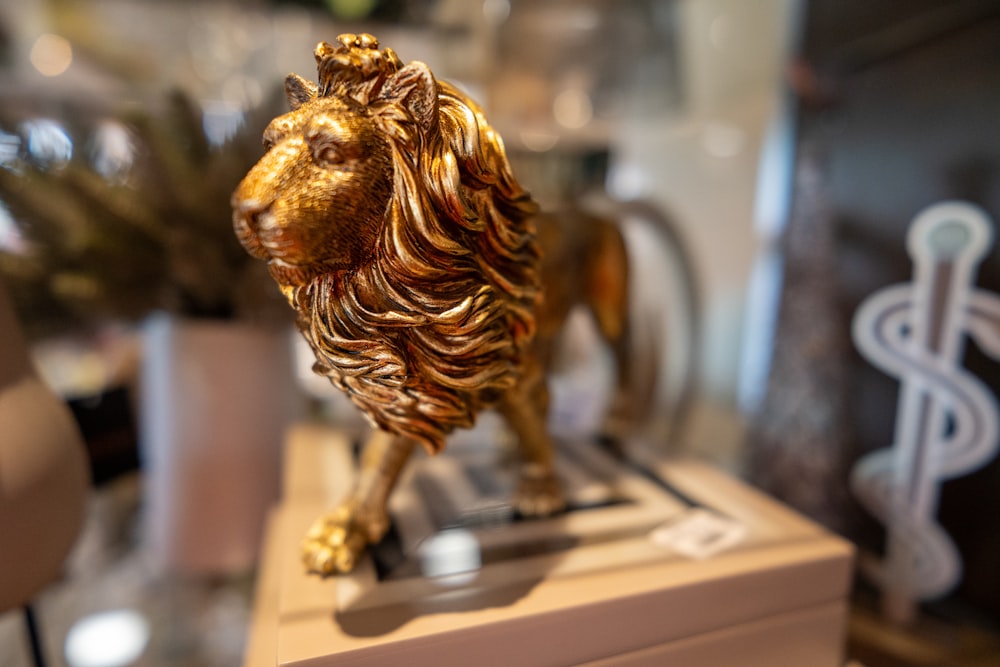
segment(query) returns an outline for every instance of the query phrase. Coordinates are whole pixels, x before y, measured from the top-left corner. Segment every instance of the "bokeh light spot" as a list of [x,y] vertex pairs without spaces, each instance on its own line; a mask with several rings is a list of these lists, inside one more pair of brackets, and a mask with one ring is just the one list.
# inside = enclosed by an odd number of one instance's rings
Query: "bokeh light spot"
[[52,34],[42,34],[35,42],[31,49],[29,58],[33,66],[43,75],[49,77],[57,76],[65,72],[71,64],[73,59],[72,48],[68,40],[60,36]]

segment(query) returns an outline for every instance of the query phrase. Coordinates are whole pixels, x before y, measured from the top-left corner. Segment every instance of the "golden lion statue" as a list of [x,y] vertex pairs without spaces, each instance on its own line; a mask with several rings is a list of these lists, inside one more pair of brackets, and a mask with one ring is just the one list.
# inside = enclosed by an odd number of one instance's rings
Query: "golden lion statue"
[[303,554],[308,570],[324,575],[350,571],[367,545],[379,541],[388,527],[386,499],[417,442],[434,454],[442,449],[448,432],[472,425],[478,410],[493,406],[506,418],[518,438],[522,462],[515,506],[523,515],[542,516],[559,512],[565,504],[554,470],[552,442],[546,428],[547,394],[544,376],[554,339],[573,302],[589,303],[602,335],[622,354],[626,331],[626,251],[614,225],[577,215],[573,234],[562,234],[558,218],[538,215],[535,203],[513,178],[501,140],[476,104],[417,61],[404,66],[391,49],[380,50],[374,36],[348,34],[317,46],[318,86],[291,74],[284,85],[292,111],[273,120],[264,131],[265,154],[239,185],[232,198],[235,233],[248,252],[264,261],[297,315],[299,328],[316,354],[315,367],[362,409],[377,430],[365,446],[355,489],[337,510],[317,521],[306,537]]

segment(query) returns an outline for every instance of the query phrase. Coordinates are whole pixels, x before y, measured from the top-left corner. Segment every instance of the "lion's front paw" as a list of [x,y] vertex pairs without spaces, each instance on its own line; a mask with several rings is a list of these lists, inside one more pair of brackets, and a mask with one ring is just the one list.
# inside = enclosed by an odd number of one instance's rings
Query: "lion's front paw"
[[307,572],[325,576],[348,573],[353,569],[368,545],[380,538],[384,529],[379,522],[367,521],[352,504],[346,504],[333,512],[317,520],[307,533],[302,545],[302,556]]
[[528,464],[522,467],[519,485],[515,495],[514,502],[515,507],[522,516],[529,517],[544,517],[553,515],[563,510],[566,504],[561,485],[552,470],[541,466]]

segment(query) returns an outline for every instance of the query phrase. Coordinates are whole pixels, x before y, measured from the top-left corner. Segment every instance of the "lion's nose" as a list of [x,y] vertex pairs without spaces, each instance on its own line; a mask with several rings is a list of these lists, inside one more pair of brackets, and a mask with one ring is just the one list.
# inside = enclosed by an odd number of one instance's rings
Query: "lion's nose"
[[242,199],[234,195],[231,201],[233,212],[233,226],[238,240],[251,255],[260,259],[268,259],[269,255],[263,246],[259,237],[260,223],[260,216],[266,212],[269,207],[254,199]]
[[232,197],[231,204],[235,214],[246,221],[255,231],[258,226],[258,217],[268,209],[269,205],[254,198],[239,198],[238,193]]

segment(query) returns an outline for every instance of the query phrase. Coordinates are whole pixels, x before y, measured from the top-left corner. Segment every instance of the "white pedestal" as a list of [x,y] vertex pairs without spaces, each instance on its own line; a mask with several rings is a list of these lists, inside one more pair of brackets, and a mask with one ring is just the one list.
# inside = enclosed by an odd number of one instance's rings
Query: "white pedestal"
[[[853,551],[850,545],[746,486],[704,464],[689,462],[666,463],[655,472],[668,483],[666,488],[602,458],[596,450],[568,463],[563,469],[598,463],[613,472],[602,482],[573,484],[572,497],[597,504],[555,519],[515,523],[504,527],[466,526],[462,539],[476,545],[484,566],[473,572],[435,579],[419,575],[420,558],[412,557],[380,579],[370,557],[350,576],[323,580],[305,575],[299,562],[299,543],[309,524],[343,494],[352,470],[348,444],[334,431],[305,425],[291,431],[286,454],[285,500],[270,521],[246,667],[349,665],[656,665],[770,667],[837,667],[841,666]],[[433,478],[447,478],[448,494],[474,494],[460,472],[442,472],[457,463],[440,458],[415,461],[393,504],[401,552],[413,554],[436,522],[417,494]],[[685,555],[678,539],[665,543],[650,536],[657,526],[674,526],[691,539],[697,517],[707,515],[736,530],[732,544],[705,558]],[[719,535],[705,533],[688,545],[705,555]]]

